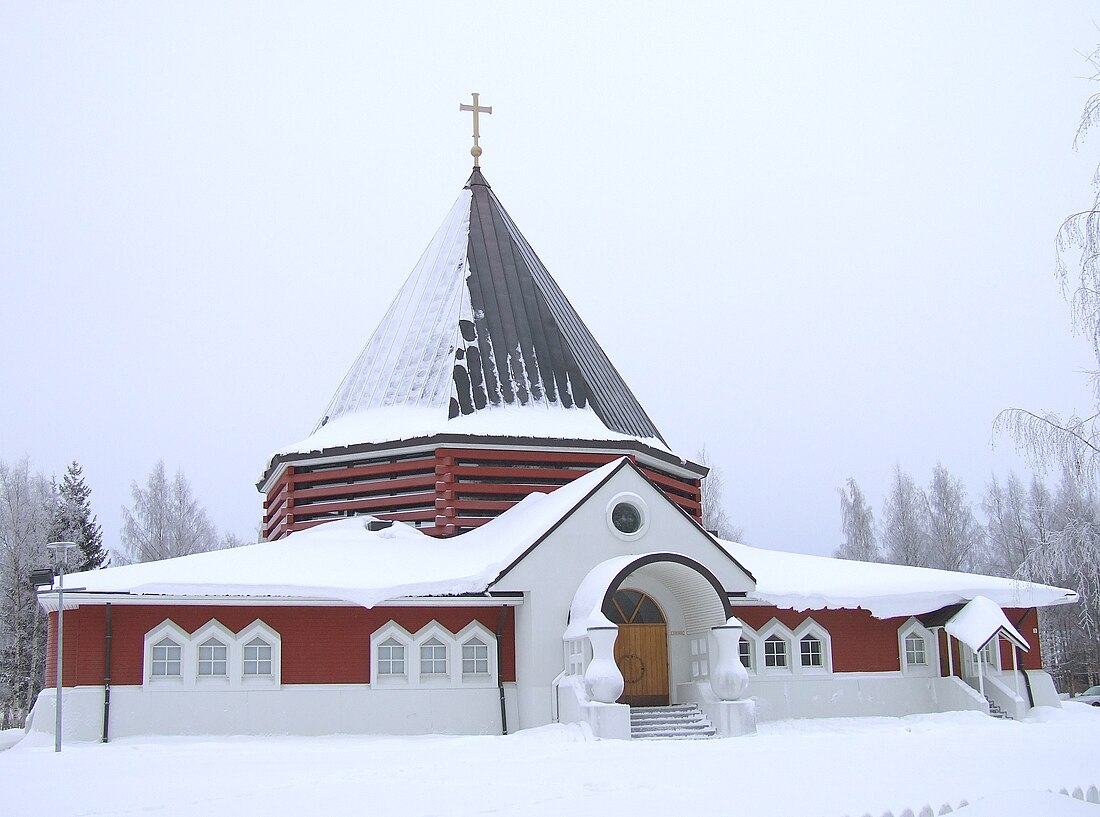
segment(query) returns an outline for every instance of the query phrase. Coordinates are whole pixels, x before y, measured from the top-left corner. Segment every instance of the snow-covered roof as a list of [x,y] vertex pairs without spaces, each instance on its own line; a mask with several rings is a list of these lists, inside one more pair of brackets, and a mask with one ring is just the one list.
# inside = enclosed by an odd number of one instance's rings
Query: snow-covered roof
[[1002,632],[1025,651],[1029,649],[1028,642],[1009,621],[998,604],[985,596],[977,596],[967,603],[946,622],[944,629],[953,636],[977,652],[996,635]]
[[[579,439],[639,439],[664,450],[664,439],[476,168],[451,210],[328,405],[312,435],[278,453],[302,453],[374,441],[402,440],[442,432]],[[480,414],[478,422],[462,422]]]
[[379,531],[367,530],[368,516],[359,516],[333,521],[272,541],[231,549],[74,574],[66,578],[70,585],[82,587],[85,593],[121,593],[178,596],[277,597],[335,600],[371,607],[388,600],[425,596],[451,596],[486,592],[492,581],[622,464],[620,459],[595,470],[548,494],[532,494],[489,523],[453,539],[434,538],[400,522]]
[[[85,592],[227,597],[276,597],[337,600],[370,607],[386,601],[415,597],[487,593],[494,581],[628,461],[619,458],[548,494],[530,495],[492,521],[457,538],[437,539],[399,522],[381,531],[367,530],[368,517],[354,517],[326,523],[276,541],[173,559],[72,574],[69,586],[82,586]],[[753,599],[779,607],[796,609],[863,608],[880,618],[921,614],[982,596],[1003,607],[1039,607],[1074,601],[1073,591],[1009,579],[902,566],[865,563],[761,549],[731,542],[718,542],[757,581]],[[674,537],[660,545],[675,551]],[[645,552],[623,557],[629,561]],[[684,515],[684,525],[695,525]]]
[[528,406],[500,406],[451,419],[433,407],[403,407],[391,406],[362,410],[331,420],[308,437],[281,449],[276,455],[304,454],[355,444],[365,444],[409,440],[446,434],[488,437],[530,438],[552,440],[602,441],[626,441],[639,440],[657,451],[671,453],[665,444],[655,437],[644,439],[614,431],[606,426],[589,406],[566,408],[558,405],[542,403]]
[[778,607],[800,610],[831,608],[864,608],[877,618],[916,615],[936,610],[948,605],[966,602],[980,595],[987,597],[1003,607],[1041,607],[1076,601],[1076,594],[1069,590],[1012,579],[933,569],[845,560],[757,548],[730,542],[722,542],[723,547],[754,575],[757,581],[755,597]]

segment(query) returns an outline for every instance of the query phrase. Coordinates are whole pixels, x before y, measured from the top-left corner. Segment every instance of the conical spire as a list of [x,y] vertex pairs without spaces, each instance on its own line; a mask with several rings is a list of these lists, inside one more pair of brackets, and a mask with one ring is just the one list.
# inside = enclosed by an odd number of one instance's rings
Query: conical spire
[[[460,196],[329,404],[318,428],[346,415],[390,407],[439,410],[439,421],[455,420],[498,407],[562,408],[593,412],[610,432],[642,439],[664,439],[490,188],[479,168],[475,168]],[[517,426],[512,422],[507,433],[514,434]]]

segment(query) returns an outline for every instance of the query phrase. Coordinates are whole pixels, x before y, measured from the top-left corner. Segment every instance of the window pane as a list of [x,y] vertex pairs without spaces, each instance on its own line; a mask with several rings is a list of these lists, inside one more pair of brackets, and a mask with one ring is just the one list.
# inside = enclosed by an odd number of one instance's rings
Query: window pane
[[447,675],[447,647],[437,639],[433,637],[420,646],[420,674],[435,675]]
[[905,643],[906,655],[906,662],[910,665],[926,665],[927,661],[926,655],[925,642],[921,636],[914,634],[910,634],[906,639]]
[[739,655],[742,665],[748,669],[751,669],[751,646],[745,638],[741,638],[739,641]]
[[168,638],[164,638],[153,647],[151,672],[153,676],[165,677],[181,675],[181,667],[182,651],[180,646]]
[[259,637],[257,637],[245,644],[243,651],[243,674],[249,676],[270,676],[272,672],[272,646]]
[[462,649],[464,674],[475,674],[480,673],[485,674],[489,673],[488,646],[476,637],[464,644]]
[[786,642],[776,636],[772,636],[765,640],[765,666],[782,668],[787,666],[787,661]]
[[403,675],[405,671],[404,663],[405,655],[405,647],[393,638],[389,638],[378,647],[379,665],[379,675]]
[[817,638],[810,636],[805,636],[800,640],[801,661],[801,665],[805,667],[819,667],[823,666],[822,653],[822,642]]

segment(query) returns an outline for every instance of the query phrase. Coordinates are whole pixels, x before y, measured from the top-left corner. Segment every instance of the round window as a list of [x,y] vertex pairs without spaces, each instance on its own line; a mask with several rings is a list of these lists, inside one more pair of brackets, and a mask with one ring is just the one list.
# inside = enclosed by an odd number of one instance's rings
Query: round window
[[640,510],[634,505],[628,502],[620,502],[614,506],[611,514],[614,527],[619,531],[626,534],[632,534],[637,532],[641,528],[642,522],[642,515]]

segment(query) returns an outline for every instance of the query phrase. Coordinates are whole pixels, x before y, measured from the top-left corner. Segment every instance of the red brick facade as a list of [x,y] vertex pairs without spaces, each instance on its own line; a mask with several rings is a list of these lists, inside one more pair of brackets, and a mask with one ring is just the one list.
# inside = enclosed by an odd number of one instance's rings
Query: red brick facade
[[[501,608],[374,608],[322,606],[220,606],[114,605],[112,609],[112,684],[139,685],[143,682],[144,635],[168,619],[188,632],[194,632],[215,619],[236,633],[259,619],[280,634],[282,647],[281,679],[283,684],[364,684],[370,681],[370,635],[392,620],[413,634],[433,620],[455,634],[475,620],[495,634],[500,623]],[[896,672],[901,669],[898,633],[909,617],[875,619],[866,610],[815,610],[799,612],[767,606],[735,607],[735,615],[757,632],[774,618],[793,631],[810,617],[830,634],[833,672]],[[106,607],[101,605],[85,605],[65,613],[65,686],[103,684],[105,663]],[[1009,608],[1004,612],[1032,647],[1016,658],[1021,669],[1041,669],[1036,610]],[[506,607],[502,641],[502,680],[515,681],[515,609]],[[47,687],[56,684],[56,614],[50,614],[46,677]],[[941,675],[949,674],[945,638],[940,632]],[[1002,641],[1002,667],[1012,667],[1012,649]],[[957,641],[953,641],[955,675],[962,673]]]
[[[830,634],[832,652],[832,668],[834,672],[898,672],[901,662],[898,632],[910,617],[875,619],[867,610],[811,610],[799,612],[767,606],[734,607],[734,614],[748,626],[758,631],[774,618],[793,631],[810,617]],[[1035,609],[1005,608],[1005,614],[1027,640],[1032,650],[1016,657],[1020,669],[1042,669],[1039,647],[1038,621]],[[948,670],[945,635],[940,631],[941,675],[947,676]],[[1002,667],[1012,667],[1012,650],[1002,639]],[[953,640],[955,674],[959,676],[961,666],[957,641]]]
[[[156,606],[112,605],[111,684],[138,685],[143,683],[144,635],[168,619],[191,634],[215,619],[234,632],[240,632],[259,618],[280,635],[282,648],[281,678],[282,684],[364,684],[370,681],[370,635],[392,620],[413,634],[433,620],[454,634],[475,620],[495,634],[501,621],[501,608],[367,608],[316,606]],[[106,606],[85,605],[64,614],[64,686],[103,685],[105,664]],[[515,617],[513,608],[505,608],[500,676],[506,681],[515,681]],[[56,614],[50,614],[46,686],[56,685]]]

